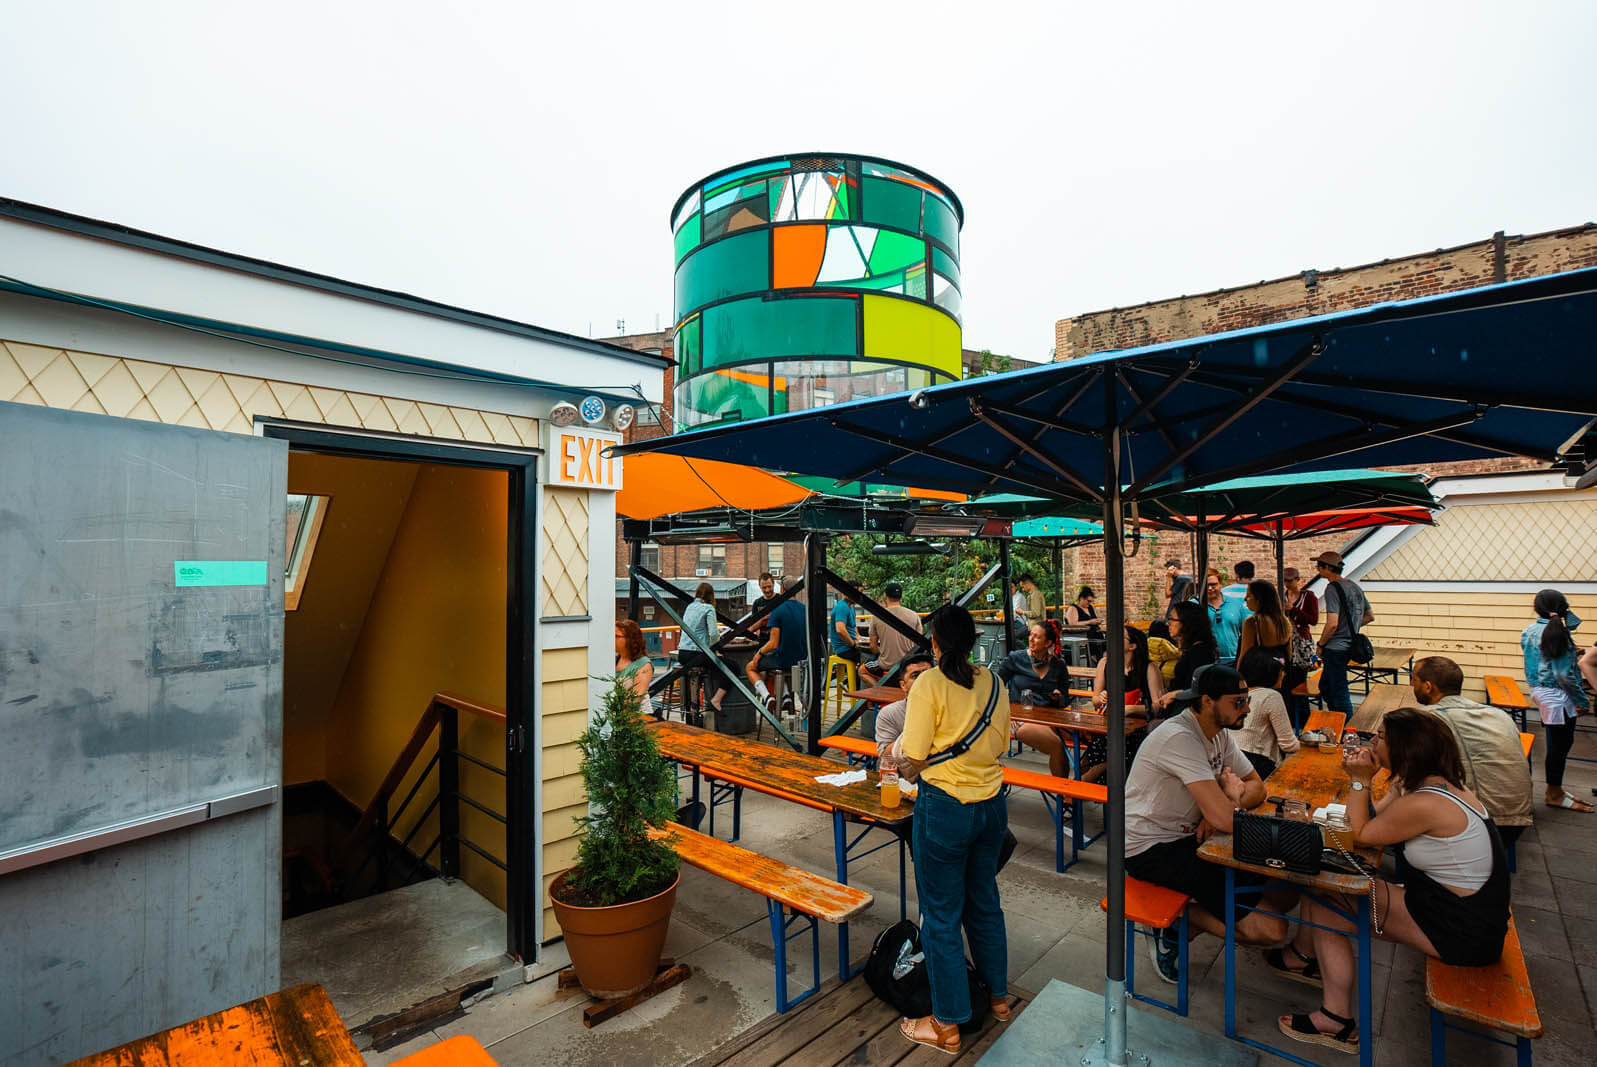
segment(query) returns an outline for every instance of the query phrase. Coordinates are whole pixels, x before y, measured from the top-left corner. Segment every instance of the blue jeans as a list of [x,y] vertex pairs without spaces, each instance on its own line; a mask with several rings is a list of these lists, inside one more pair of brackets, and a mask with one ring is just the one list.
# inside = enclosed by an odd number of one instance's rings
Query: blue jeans
[[1352,706],[1348,680],[1348,668],[1350,653],[1348,649],[1336,650],[1326,648],[1321,650],[1323,668],[1319,684],[1319,691],[1325,708],[1330,711],[1352,714]]
[[945,1023],[963,1023],[973,1016],[960,927],[968,940],[974,965],[995,998],[1007,994],[1007,947],[1005,923],[996,882],[998,856],[1007,824],[1007,806],[1002,792],[987,801],[965,804],[922,779],[916,799],[913,838],[916,884],[921,912],[921,941],[927,964],[934,1017]]

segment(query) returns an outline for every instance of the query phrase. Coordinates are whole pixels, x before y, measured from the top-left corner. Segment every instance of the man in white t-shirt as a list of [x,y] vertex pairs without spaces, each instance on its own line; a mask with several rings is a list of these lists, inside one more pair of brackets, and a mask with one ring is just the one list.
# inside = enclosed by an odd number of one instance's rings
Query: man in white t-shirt
[[[1193,899],[1187,911],[1190,925],[1220,937],[1225,935],[1225,867],[1202,860],[1196,851],[1212,832],[1231,833],[1233,811],[1254,808],[1266,798],[1263,781],[1232,738],[1249,711],[1248,684],[1233,667],[1207,664],[1193,674],[1192,688],[1175,694],[1176,704],[1188,707],[1153,730],[1141,746],[1126,783],[1125,844],[1127,874],[1187,894]],[[1236,937],[1245,943],[1274,944],[1286,939],[1289,925],[1283,914],[1295,904],[1295,893],[1270,891],[1260,898],[1244,897],[1237,902]],[[1175,981],[1176,944],[1156,939],[1154,960],[1162,978]],[[1237,870],[1237,885],[1263,884],[1264,879]],[[1243,911],[1255,904],[1264,911]]]

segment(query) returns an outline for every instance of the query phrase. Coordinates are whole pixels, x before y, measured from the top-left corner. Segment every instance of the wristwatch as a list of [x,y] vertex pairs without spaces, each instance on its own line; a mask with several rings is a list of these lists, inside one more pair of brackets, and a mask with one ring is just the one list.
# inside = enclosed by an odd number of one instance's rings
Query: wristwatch
[[1357,780],[1353,780],[1351,784],[1351,789],[1356,792],[1359,791],[1365,791],[1367,787],[1365,784]]

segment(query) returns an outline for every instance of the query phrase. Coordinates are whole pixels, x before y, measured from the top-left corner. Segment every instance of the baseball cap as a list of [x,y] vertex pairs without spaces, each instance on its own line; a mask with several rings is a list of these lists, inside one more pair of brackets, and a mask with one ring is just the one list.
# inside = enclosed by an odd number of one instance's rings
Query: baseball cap
[[1340,554],[1334,551],[1326,551],[1313,558],[1315,562],[1323,564],[1335,570],[1340,570],[1343,566],[1343,560]]
[[1175,692],[1173,697],[1178,703],[1189,704],[1197,703],[1203,695],[1215,699],[1230,695],[1245,695],[1248,691],[1248,686],[1244,678],[1235,668],[1222,664],[1207,664],[1196,669],[1193,674],[1190,688]]

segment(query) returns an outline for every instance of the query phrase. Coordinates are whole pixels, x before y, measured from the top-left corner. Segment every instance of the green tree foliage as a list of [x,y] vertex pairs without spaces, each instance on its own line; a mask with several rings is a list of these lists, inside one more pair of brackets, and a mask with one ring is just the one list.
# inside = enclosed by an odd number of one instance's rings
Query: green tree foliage
[[612,676],[602,704],[577,742],[582,755],[580,769],[590,806],[590,814],[575,819],[584,834],[579,846],[578,866],[565,882],[585,906],[608,906],[647,898],[666,889],[677,874],[680,859],[670,843],[649,839],[649,828],[664,826],[675,814],[676,777],[672,764],[659,753],[655,737],[643,721],[640,699],[627,680]]
[[[998,542],[990,540],[953,541],[950,555],[903,555],[883,556],[872,554],[872,546],[886,539],[861,533],[839,537],[828,549],[828,564],[839,574],[879,600],[884,584],[897,580],[905,589],[904,603],[913,610],[925,613],[955,598],[970,588],[999,558]],[[1014,577],[1030,572],[1052,606],[1058,599],[1058,577],[1052,569],[1050,548],[1044,544],[1014,543],[1011,550],[1011,566]],[[977,609],[1001,607],[998,601],[999,586],[997,579],[987,592],[995,594],[992,603],[982,600],[971,606]]]

